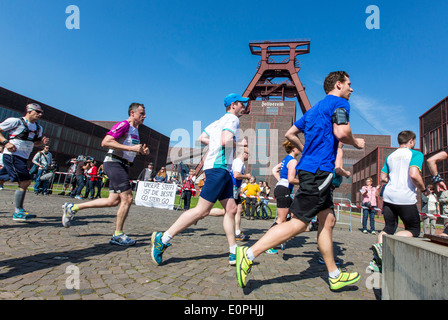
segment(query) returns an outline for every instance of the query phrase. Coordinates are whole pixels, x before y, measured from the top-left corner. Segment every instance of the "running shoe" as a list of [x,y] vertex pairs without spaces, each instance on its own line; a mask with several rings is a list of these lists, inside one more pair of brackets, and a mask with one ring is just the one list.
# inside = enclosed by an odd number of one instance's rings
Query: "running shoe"
[[36,218],[36,215],[35,214],[31,214],[23,209],[21,209],[20,208],[19,213],[26,215],[28,219]]
[[381,269],[380,264],[379,266],[373,258],[369,263],[368,267],[367,268],[372,271],[375,272],[381,272]]
[[245,235],[242,231],[241,233],[235,236],[236,240],[244,241],[248,241],[250,237],[251,236]]
[[19,211],[19,212],[14,213],[13,218],[14,221],[28,221],[33,218],[31,215],[25,214],[25,212],[23,212]]
[[360,274],[356,272],[342,272],[342,270],[338,278],[333,278],[329,277],[330,289],[333,290],[337,290],[342,288],[345,286],[353,284],[360,280]]
[[271,254],[271,255],[279,253],[278,252],[276,249],[272,248],[270,249],[269,249],[265,251],[267,254]]
[[236,254],[234,254],[230,253],[229,256],[229,265],[236,265]]
[[63,212],[62,221],[62,225],[67,228],[70,227],[70,221],[73,219],[76,212],[77,211],[73,211],[72,208],[74,204],[72,203],[64,203],[62,206]]
[[236,252],[236,270],[237,280],[240,287],[243,288],[246,286],[247,282],[247,276],[250,272],[251,271],[252,261],[250,261],[247,257],[246,253],[248,249],[248,247],[237,247]]
[[376,243],[378,244],[373,244],[371,248],[378,259],[377,263],[382,264],[382,244]]
[[172,244],[169,243],[164,245],[161,239],[162,237],[162,232],[154,232],[152,233],[151,242],[151,254],[152,260],[157,264],[155,265],[160,265],[162,262],[162,256],[167,247],[168,247]]
[[109,242],[111,244],[125,246],[130,246],[135,245],[136,241],[130,238],[125,234],[123,233],[119,235],[113,235]]

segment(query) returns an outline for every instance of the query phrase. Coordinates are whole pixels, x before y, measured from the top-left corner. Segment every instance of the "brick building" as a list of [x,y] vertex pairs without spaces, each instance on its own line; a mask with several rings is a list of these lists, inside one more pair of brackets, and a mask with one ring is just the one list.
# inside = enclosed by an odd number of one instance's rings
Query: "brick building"
[[[422,115],[419,117],[420,129],[420,145],[426,161],[426,159],[442,150],[448,149],[448,139],[447,135],[448,131],[448,96],[447,96],[436,104]],[[448,161],[445,161],[438,163],[438,172],[445,180],[448,179]],[[426,184],[431,184],[430,174],[425,161],[423,168],[423,176]]]
[[358,179],[355,174],[356,170],[358,170],[355,165],[356,163],[370,154],[379,147],[384,147],[386,148],[391,146],[391,136],[386,135],[353,134],[357,138],[361,138],[365,139],[365,148],[361,150],[349,145],[344,145],[343,167],[352,173],[352,176],[348,179],[344,178],[341,186],[334,191],[334,198],[340,198],[349,199],[353,202],[357,201],[356,200],[356,196],[353,192],[353,186]]
[[[396,148],[388,147],[377,147],[353,165],[353,180],[351,188],[351,195],[352,203],[360,206],[362,201],[361,197],[361,193],[359,191],[366,183],[366,178],[371,177],[373,180],[372,186],[376,186],[380,185],[380,172],[384,165],[386,157],[396,150]],[[379,198],[380,202],[379,207],[382,207],[381,198]]]
[[249,146],[249,158],[246,167],[246,171],[252,174],[258,180],[268,181],[268,184],[273,188],[277,182],[275,178],[271,175],[272,168],[282,161],[286,154],[282,145],[285,140],[286,131],[291,127],[296,119],[296,101],[275,100],[251,101],[251,113],[240,118],[240,126],[244,136],[247,138]]

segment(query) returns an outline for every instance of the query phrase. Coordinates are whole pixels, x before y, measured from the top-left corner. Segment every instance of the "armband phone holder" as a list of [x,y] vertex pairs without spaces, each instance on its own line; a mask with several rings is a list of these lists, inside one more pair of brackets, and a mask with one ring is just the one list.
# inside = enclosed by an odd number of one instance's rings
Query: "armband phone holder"
[[349,117],[347,113],[346,109],[342,108],[337,108],[332,116],[332,123],[339,125],[345,125],[349,123]]

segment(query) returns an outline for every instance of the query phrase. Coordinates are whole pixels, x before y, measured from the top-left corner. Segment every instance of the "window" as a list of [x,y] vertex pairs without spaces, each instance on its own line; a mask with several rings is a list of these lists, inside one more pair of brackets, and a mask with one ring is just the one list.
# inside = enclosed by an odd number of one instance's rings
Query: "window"
[[377,168],[378,170],[377,163],[373,163],[372,165],[371,163],[370,169],[371,175],[373,175],[377,174]]
[[16,118],[23,116],[23,112],[22,114],[13,110],[6,108],[4,108],[0,106],[0,122],[2,122],[8,118],[13,117],[18,117]]
[[343,165],[346,166],[352,166],[359,161],[359,159],[353,158],[344,158],[343,161]]
[[432,153],[441,149],[440,128],[434,129],[436,130],[431,131],[424,136],[424,154]]
[[267,107],[266,110],[266,114],[269,115],[278,115],[278,107]]

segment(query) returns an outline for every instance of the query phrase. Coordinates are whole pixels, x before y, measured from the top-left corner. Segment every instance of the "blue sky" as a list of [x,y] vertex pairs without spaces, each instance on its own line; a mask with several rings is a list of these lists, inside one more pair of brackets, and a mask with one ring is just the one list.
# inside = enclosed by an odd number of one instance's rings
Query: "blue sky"
[[[354,133],[389,134],[395,147],[398,131],[409,129],[419,133],[419,116],[448,95],[448,25],[446,17],[447,1],[432,1],[350,0],[341,2],[329,1],[232,1],[172,1],[134,0],[130,1],[44,0],[39,1],[23,0],[10,1],[0,0],[0,86],[32,98],[85,119],[119,121],[127,118],[127,107],[133,101],[145,103],[148,115],[146,125],[168,136],[182,128],[192,133],[194,121],[201,121],[203,128],[224,113],[223,100],[226,94],[233,92],[242,94],[255,74],[259,57],[251,55],[248,45],[249,41],[306,38],[311,40],[311,53],[300,57],[302,69],[299,74],[312,105],[324,97],[322,82],[330,71],[345,70],[349,73],[354,91],[351,98],[351,125]],[[64,24],[69,16],[65,11],[68,5],[77,5],[80,11],[80,30],[68,30]],[[365,9],[370,5],[376,5],[380,11],[380,30],[367,30],[365,23],[369,15]]]

